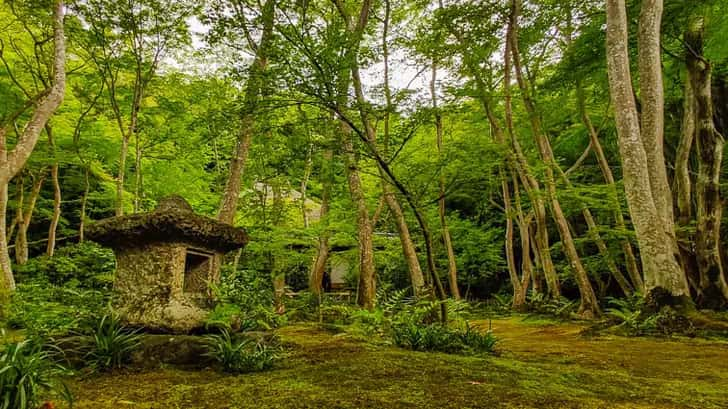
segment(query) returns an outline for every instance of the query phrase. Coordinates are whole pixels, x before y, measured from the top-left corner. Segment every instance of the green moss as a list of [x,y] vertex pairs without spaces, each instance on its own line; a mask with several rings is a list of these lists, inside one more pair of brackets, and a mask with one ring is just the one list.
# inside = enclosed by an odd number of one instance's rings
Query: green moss
[[[311,408],[325,407],[348,408],[595,408],[610,407],[635,408],[724,408],[728,399],[728,349],[724,343],[685,339],[675,340],[611,337],[584,338],[578,335],[584,327],[571,323],[523,323],[519,317],[492,321],[493,330],[503,340],[499,356],[467,356],[409,351],[381,344],[369,344],[342,333],[334,334],[312,325],[300,325],[282,328],[279,332],[283,342],[290,347],[290,355],[269,372],[232,376],[210,371],[187,371],[172,369],[117,373],[74,382],[73,387],[78,399],[75,408],[133,407],[138,408]],[[487,328],[487,320],[477,324]]]

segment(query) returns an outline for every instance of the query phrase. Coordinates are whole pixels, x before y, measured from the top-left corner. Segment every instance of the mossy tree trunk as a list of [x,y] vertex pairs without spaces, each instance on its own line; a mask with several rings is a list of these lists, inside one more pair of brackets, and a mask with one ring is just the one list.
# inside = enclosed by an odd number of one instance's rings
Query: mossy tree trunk
[[[652,299],[652,293],[668,292],[670,300],[660,297],[659,303],[690,305],[690,296],[685,274],[678,262],[675,252],[676,248],[674,234],[666,229],[664,210],[660,211],[653,195],[650,167],[648,163],[648,150],[653,161],[660,161],[654,150],[662,151],[662,147],[656,147],[642,138],[632,84],[628,46],[628,18],[624,0],[607,0],[607,59],[610,93],[614,108],[625,189],[632,222],[635,228],[640,250],[645,280],[646,298]],[[655,24],[661,14],[661,2],[644,1],[642,14],[650,13],[642,19],[641,24],[649,23],[651,33],[643,33],[640,53],[658,54],[657,69],[661,69],[659,59],[659,24]],[[654,82],[661,82],[661,74],[650,71],[651,76],[639,77],[642,90],[659,85]],[[649,91],[652,98],[659,98],[659,92]],[[660,195],[662,188],[658,187],[654,190]],[[639,30],[649,30],[643,26]]]

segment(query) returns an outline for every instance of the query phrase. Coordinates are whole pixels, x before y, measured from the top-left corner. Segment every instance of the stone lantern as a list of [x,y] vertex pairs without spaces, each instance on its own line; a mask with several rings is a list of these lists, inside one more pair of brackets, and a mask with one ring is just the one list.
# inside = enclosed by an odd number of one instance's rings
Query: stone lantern
[[112,248],[116,257],[113,306],[127,324],[158,332],[186,333],[201,328],[214,304],[210,286],[219,283],[220,261],[225,253],[245,246],[248,240],[245,230],[194,213],[188,202],[180,196],[171,196],[162,200],[154,211],[109,218],[98,221],[87,228],[87,237],[104,246]]

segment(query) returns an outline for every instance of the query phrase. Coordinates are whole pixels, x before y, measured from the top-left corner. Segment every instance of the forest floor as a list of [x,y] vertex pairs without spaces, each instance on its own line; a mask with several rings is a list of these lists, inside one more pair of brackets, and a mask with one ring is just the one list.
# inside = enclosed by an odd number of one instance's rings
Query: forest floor
[[[169,368],[156,370],[116,372],[70,383],[78,402],[73,406],[78,409],[99,408],[216,408],[600,408],[728,408],[728,343],[696,339],[627,338],[615,336],[587,337],[580,335],[585,326],[575,323],[557,323],[512,317],[492,320],[492,328],[501,341],[497,356],[469,356],[409,351],[385,345],[372,344],[343,333],[336,334],[311,325],[293,325],[278,330],[282,341],[290,347],[288,356],[269,372],[240,375],[229,375],[210,370],[189,371]],[[477,323],[487,328],[487,320]]]

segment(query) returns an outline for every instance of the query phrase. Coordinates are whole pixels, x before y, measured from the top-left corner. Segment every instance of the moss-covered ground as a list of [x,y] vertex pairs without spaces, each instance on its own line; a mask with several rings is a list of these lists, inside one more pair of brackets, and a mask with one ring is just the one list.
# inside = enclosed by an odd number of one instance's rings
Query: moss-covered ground
[[287,357],[270,372],[234,376],[210,370],[184,370],[168,368],[150,371],[123,371],[70,382],[77,399],[75,408],[186,408],[582,408],[728,408],[728,343],[693,339],[629,338],[610,336],[588,338],[579,334],[583,328],[580,324],[531,321],[513,317],[492,321],[493,330],[501,339],[498,356],[468,356],[408,351],[385,345],[368,343],[343,333],[336,334],[311,325],[294,325],[279,330],[282,341],[290,347]]

